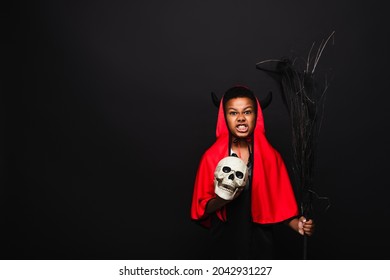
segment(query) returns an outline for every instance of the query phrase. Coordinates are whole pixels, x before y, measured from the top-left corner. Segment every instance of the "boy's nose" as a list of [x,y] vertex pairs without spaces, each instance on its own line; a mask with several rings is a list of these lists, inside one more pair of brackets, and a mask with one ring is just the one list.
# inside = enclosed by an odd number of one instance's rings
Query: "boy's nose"
[[241,113],[238,117],[238,120],[245,120],[245,116],[242,114]]

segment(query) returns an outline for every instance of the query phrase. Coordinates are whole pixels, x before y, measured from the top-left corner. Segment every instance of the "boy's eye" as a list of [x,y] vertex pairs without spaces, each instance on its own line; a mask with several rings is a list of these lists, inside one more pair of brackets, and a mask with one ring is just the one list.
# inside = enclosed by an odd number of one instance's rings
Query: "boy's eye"
[[247,111],[245,111],[244,114],[249,115],[253,112],[249,110]]
[[236,116],[237,112],[230,112],[229,114],[234,116],[235,114]]

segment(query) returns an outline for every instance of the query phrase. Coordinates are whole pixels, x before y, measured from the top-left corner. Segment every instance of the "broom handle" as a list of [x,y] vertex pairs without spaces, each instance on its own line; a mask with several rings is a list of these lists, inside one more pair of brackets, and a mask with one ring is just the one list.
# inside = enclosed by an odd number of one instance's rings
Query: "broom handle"
[[308,236],[305,234],[303,237],[303,259],[306,260],[307,260],[307,250]]

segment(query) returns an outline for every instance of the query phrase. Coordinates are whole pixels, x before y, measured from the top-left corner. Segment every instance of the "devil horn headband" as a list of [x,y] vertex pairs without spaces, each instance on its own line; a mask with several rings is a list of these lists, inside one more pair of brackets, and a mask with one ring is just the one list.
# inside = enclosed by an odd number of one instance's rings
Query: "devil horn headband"
[[[268,107],[272,100],[272,92],[270,91],[264,99],[259,101],[262,110],[266,109]],[[218,108],[219,106],[220,100],[214,92],[211,92],[211,96],[213,104]]]

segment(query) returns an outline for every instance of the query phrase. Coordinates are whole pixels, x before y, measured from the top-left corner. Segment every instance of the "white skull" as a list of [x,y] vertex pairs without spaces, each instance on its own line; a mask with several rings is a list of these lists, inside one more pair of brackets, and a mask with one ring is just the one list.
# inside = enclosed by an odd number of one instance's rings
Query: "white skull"
[[220,197],[226,200],[232,200],[237,191],[241,188],[245,187],[248,176],[248,169],[246,165],[240,158],[232,156],[228,156],[219,161],[214,173],[214,177],[215,193]]

